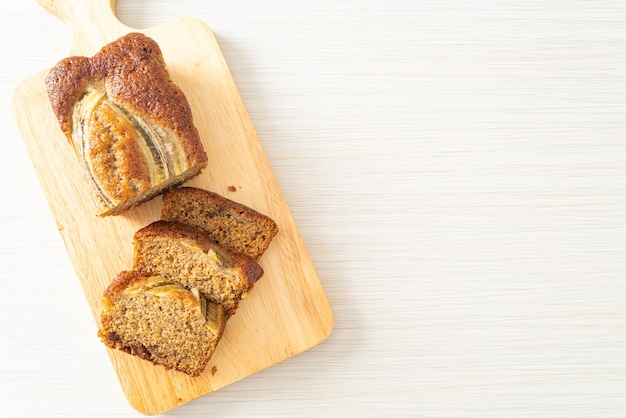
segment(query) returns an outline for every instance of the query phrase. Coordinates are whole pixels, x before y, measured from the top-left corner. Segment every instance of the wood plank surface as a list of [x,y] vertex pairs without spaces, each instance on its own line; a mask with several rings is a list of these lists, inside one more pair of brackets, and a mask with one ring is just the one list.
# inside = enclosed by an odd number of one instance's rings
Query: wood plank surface
[[[279,226],[279,233],[260,262],[265,273],[228,325],[225,333],[204,374],[194,379],[123,353],[108,351],[130,405],[146,415],[160,413],[227,385],[317,345],[329,335],[333,325],[332,311],[241,98],[217,43],[209,28],[201,22],[189,19],[180,19],[142,31],[159,43],[173,81],[185,92],[191,106],[195,121],[209,158],[208,165],[201,175],[187,184],[211,190],[249,206],[273,218]],[[46,70],[19,84],[13,95],[14,114],[95,320],[99,322],[101,293],[117,272],[132,267],[132,237],[136,230],[158,219],[162,203],[160,197],[117,217],[97,218],[90,203],[81,171],[72,148],[60,130],[45,93],[44,79]],[[107,43],[133,30],[120,23],[114,16],[114,1],[49,0],[40,2],[53,13],[65,20],[73,30],[74,38],[71,54],[90,56]]]

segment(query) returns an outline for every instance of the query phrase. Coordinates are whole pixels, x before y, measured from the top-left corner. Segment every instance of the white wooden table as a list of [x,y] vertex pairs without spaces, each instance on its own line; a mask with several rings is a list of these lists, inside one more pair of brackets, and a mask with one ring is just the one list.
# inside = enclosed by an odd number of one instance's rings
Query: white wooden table
[[[626,5],[621,1],[426,1],[208,2],[197,0],[118,1],[118,17],[130,27],[148,27],[181,16],[206,21],[216,34],[335,312],[335,329],[328,340],[316,348],[172,411],[168,416],[571,416],[624,417],[626,412]],[[70,30],[32,1],[4,3],[0,27],[2,65],[0,113],[0,278],[0,417],[137,417],[124,398],[44,198],[10,110],[10,94],[19,81],[54,64],[69,52]]]

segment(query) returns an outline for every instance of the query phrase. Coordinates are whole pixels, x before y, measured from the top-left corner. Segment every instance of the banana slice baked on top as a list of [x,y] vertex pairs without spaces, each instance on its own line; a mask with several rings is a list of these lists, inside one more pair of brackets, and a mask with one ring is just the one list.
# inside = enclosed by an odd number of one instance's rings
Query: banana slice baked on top
[[170,188],[183,183],[198,174],[206,165],[207,157],[193,120],[190,106],[181,89],[171,81],[159,46],[155,41],[139,33],[130,33],[104,47],[92,57],[71,57],[61,60],[46,76],[46,86],[51,105],[63,131],[73,146],[88,183],[93,203],[99,216],[114,215],[152,198]]

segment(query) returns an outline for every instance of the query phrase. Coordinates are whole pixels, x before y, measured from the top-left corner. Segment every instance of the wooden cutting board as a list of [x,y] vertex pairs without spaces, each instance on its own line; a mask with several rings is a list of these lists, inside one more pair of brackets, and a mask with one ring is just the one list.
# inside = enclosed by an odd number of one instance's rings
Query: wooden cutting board
[[[140,412],[148,415],[161,413],[218,389],[304,351],[323,341],[331,332],[333,321],[331,308],[266,157],[236,86],[214,36],[204,23],[190,19],[181,19],[141,31],[159,43],[172,78],[186,94],[209,159],[208,166],[201,175],[186,184],[211,190],[265,213],[277,221],[280,231],[260,262],[266,272],[228,324],[225,334],[204,373],[195,379],[117,351],[107,350],[129,403]],[[47,70],[22,81],[13,94],[13,110],[34,166],[95,319],[99,323],[101,294],[116,273],[132,267],[132,238],[135,231],[159,218],[162,202],[160,197],[117,217],[97,218],[90,204],[81,171],[72,148],[60,129],[47,98],[44,81]],[[73,31],[72,55],[91,56],[106,44],[134,30],[124,25],[115,18],[115,0],[37,0],[41,5],[68,23]]]

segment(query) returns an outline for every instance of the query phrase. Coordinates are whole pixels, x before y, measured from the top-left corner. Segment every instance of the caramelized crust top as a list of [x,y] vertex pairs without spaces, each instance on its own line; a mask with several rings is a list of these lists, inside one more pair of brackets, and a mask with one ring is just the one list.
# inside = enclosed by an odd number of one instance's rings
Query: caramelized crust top
[[115,276],[109,286],[105,290],[103,294],[104,297],[107,298],[120,293],[125,289],[133,284],[138,281],[144,280],[152,275],[138,271],[130,270],[128,271],[122,271]]
[[194,125],[190,106],[181,89],[171,81],[159,46],[154,40],[140,33],[129,33],[104,47],[91,58],[77,56],[63,59],[53,67],[46,77],[46,86],[51,105],[64,133],[70,138],[72,127],[71,110],[74,103],[82,97],[88,84],[93,83],[102,87],[110,99],[140,116],[150,120],[170,130],[180,138],[190,166],[206,162],[206,156],[197,131]]

